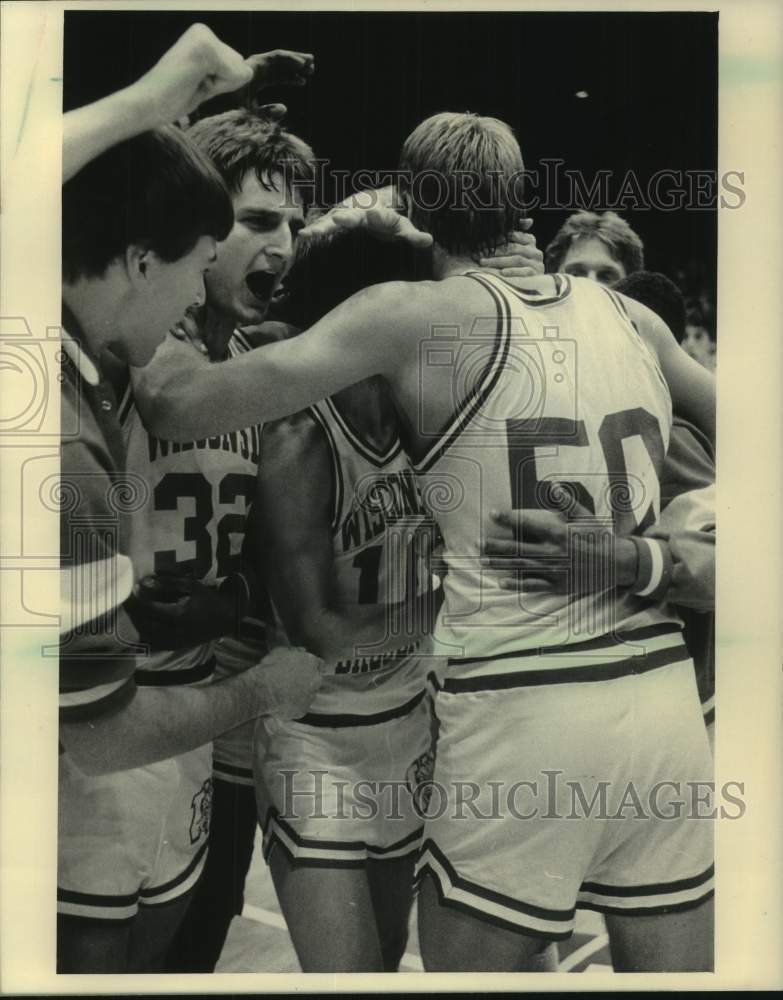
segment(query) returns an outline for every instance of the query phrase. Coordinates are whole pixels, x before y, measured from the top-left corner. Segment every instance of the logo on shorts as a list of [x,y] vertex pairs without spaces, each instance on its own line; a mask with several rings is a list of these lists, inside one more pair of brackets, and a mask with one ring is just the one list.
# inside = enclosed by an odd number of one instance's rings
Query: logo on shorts
[[193,845],[203,837],[208,836],[210,828],[212,797],[212,779],[208,778],[203,783],[201,787],[192,799],[191,808],[190,840]]
[[428,750],[413,761],[406,771],[406,784],[418,807],[425,811],[431,794],[431,784],[434,772],[435,755],[432,750]]

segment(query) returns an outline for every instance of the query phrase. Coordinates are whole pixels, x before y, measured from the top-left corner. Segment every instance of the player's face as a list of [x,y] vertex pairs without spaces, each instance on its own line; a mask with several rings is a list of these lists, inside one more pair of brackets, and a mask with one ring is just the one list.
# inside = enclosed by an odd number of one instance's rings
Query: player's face
[[207,278],[208,307],[231,317],[237,325],[257,324],[263,321],[270,302],[292,262],[295,243],[299,232],[304,225],[303,208],[296,194],[287,190],[281,174],[273,174],[270,179],[274,186],[273,190],[265,189],[252,170],[246,174],[239,192],[233,199],[235,222],[230,234],[219,246],[218,259]]
[[200,238],[190,253],[172,262],[164,261],[153,253],[148,254],[144,264],[144,281],[136,286],[134,297],[124,314],[127,328],[121,347],[124,360],[135,366],[146,365],[167,333],[191,307],[203,305],[206,297],[205,276],[208,269],[215,262],[217,245],[213,237],[205,236]]
[[711,356],[714,352],[713,346],[707,330],[701,326],[689,323],[685,328],[685,336],[681,345],[687,354],[701,364],[709,367]]
[[592,237],[583,237],[572,244],[562,261],[560,271],[574,276],[585,277],[605,285],[610,285],[626,277],[626,271],[622,264],[613,257],[607,247],[600,239]]

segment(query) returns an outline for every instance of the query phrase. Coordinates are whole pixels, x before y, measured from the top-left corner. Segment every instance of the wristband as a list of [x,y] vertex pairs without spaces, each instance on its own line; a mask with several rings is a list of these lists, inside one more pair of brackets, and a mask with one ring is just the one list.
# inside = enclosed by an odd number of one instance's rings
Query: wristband
[[638,596],[653,600],[661,599],[666,593],[671,583],[673,566],[672,560],[668,547],[659,541],[643,537],[629,536],[637,549],[638,565],[636,578],[631,587],[632,592]]

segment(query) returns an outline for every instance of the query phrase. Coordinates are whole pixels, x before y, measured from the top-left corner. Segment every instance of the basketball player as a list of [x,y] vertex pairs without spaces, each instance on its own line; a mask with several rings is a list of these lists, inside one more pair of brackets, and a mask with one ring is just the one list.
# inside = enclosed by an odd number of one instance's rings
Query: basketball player
[[[709,491],[715,486],[714,449],[695,426],[676,412],[661,482],[663,525],[650,527],[644,535],[666,542],[666,554],[673,546],[676,562],[668,578],[672,584],[665,595],[656,580],[657,595],[675,604],[684,622],[684,637],[695,667],[705,721],[711,744],[714,740],[715,702],[714,625],[714,501]],[[666,322],[677,341],[690,356],[696,357],[686,344],[686,309],[682,292],[663,275],[644,272],[644,247],[641,239],[626,221],[613,213],[578,212],[569,217],[545,250],[546,271],[584,276],[612,287],[649,307]],[[649,583],[642,572],[638,589],[650,593]],[[642,559],[642,571],[648,563]],[[669,509],[671,499],[677,502]]]
[[144,76],[126,88],[89,105],[67,112],[63,122],[63,183],[68,180],[90,161],[116,144],[146,131],[184,119],[203,103],[220,95],[246,88],[255,91],[273,84],[303,86],[315,70],[312,54],[277,50],[245,58],[218,39],[206,25],[195,23],[188,28],[179,39]]
[[[670,441],[661,477],[661,519],[644,531],[645,543],[617,536],[611,546],[594,545],[589,550],[591,559],[613,574],[618,586],[626,586],[649,599],[665,599],[675,606],[684,623],[684,638],[695,667],[702,708],[711,746],[714,742],[715,700],[714,629],[715,520],[714,501],[715,470],[713,448],[700,431],[675,413]],[[571,539],[563,518],[543,514],[538,524],[529,516],[523,520],[519,512],[503,511],[493,517],[501,530],[488,536],[486,546],[490,566],[515,574],[517,569],[525,569],[529,587],[532,573],[531,545],[549,544],[544,561],[535,566],[546,588],[564,584],[563,560],[568,560],[576,525],[570,525]],[[678,342],[682,342],[685,326],[685,304],[681,291],[664,275],[636,270],[613,286],[616,290],[648,306],[667,323]],[[633,247],[641,248],[641,242],[629,227],[628,247],[614,246],[617,256],[631,257]],[[589,514],[581,527],[601,534],[599,527],[589,523]],[[570,519],[588,514],[575,508]],[[522,533],[514,539],[501,529]],[[601,570],[595,574],[596,581],[606,578]],[[558,259],[550,253],[549,262]],[[581,548],[582,559],[588,550]]]
[[281,74],[286,82],[301,83],[312,71],[312,56],[276,51],[244,60],[202,25],[193,25],[143,78],[124,90],[64,116],[63,261],[64,336],[63,428],[78,427],[78,433],[62,437],[62,497],[72,497],[75,505],[61,517],[63,620],[61,646],[61,743],[82,771],[97,773],[138,766],[202,744],[223,727],[254,716],[270,699],[269,676],[259,688],[250,673],[240,684],[222,686],[205,699],[202,692],[181,692],[175,701],[159,690],[137,691],[132,676],[138,636],[122,605],[133,587],[133,570],[127,555],[126,518],[116,499],[133,484],[122,484],[125,456],[116,415],[118,401],[106,374],[112,357],[130,365],[145,365],[163,336],[190,304],[204,299],[203,273],[215,257],[215,242],[229,231],[232,218],[230,199],[214,169],[181,134],[162,125],[187,113],[207,98],[258,81],[259,86]]
[[[189,137],[208,156],[231,191],[235,216],[234,228],[219,249],[218,262],[208,280],[206,307],[187,319],[188,339],[214,362],[245,353],[251,345],[238,327],[261,323],[292,262],[298,232],[304,226],[303,207],[294,184],[312,179],[312,149],[278,123],[248,111],[236,110],[203,119],[189,129]],[[136,390],[128,402],[129,458],[155,485],[155,508],[141,512],[138,535],[140,564],[150,573],[190,573],[203,584],[226,586],[232,578],[248,582],[250,593],[259,594],[251,566],[239,563],[248,511],[256,490],[256,476],[260,452],[261,427],[255,424],[237,433],[209,438],[182,447],[151,435],[140,418]],[[167,971],[211,971],[220,954],[234,909],[237,882],[241,888],[252,851],[255,812],[249,754],[252,727],[233,727],[216,740],[214,777],[211,748],[204,748],[194,795],[207,779],[213,799],[210,845],[203,878],[166,959]],[[184,647],[152,669],[170,671],[172,661],[225,678],[241,673],[263,658],[270,646],[262,618],[270,619],[256,599],[240,608],[240,632],[209,620],[216,642]],[[185,543],[190,521],[175,511],[182,505],[187,513],[188,496],[211,539],[211,546]],[[249,790],[252,819],[249,839],[245,834],[248,825],[235,823],[235,813],[244,807],[243,788]],[[175,562],[178,551],[191,556],[190,561]]]
[[644,268],[643,245],[641,239],[624,219],[610,211],[599,213],[581,211],[570,215],[545,250],[545,266],[548,273],[564,273],[574,276],[586,277],[607,285],[611,285]]
[[[204,871],[184,920],[169,951],[165,968],[173,972],[213,972],[224,944],[232,917],[242,911],[244,884],[253,851],[256,822],[256,807],[252,769],[252,725],[238,727],[220,736],[213,745],[213,803],[209,850]],[[411,227],[403,227],[393,245],[386,246],[376,239],[361,239],[366,234],[349,231],[363,220],[350,213],[337,208],[316,232],[322,235],[311,242],[286,280],[289,305],[275,308],[278,316],[309,325],[358,288],[391,277],[410,277],[427,263],[416,255],[415,244],[430,241]],[[240,637],[225,635],[213,648],[217,676],[229,676],[245,669],[265,654],[270,625],[266,637],[254,622],[244,620]],[[532,236],[516,230],[508,242],[488,264],[515,268],[514,273],[541,273],[544,264]],[[224,158],[229,162],[234,156],[232,143],[214,142],[215,151],[203,142],[214,130],[202,124],[192,132],[225,176]],[[300,332],[290,325],[264,323],[261,327],[248,327],[245,332],[257,342],[267,342]],[[405,922],[398,923],[394,930],[399,941],[404,938]],[[276,558],[269,563],[276,568],[282,562]],[[365,932],[375,934],[372,921]],[[255,565],[267,566],[265,557]],[[272,468],[280,464],[272,455]],[[336,214],[341,223],[332,227]],[[282,635],[274,641],[286,641]],[[258,513],[254,520],[263,521]]]
[[[399,438],[397,415],[384,383],[376,377],[353,386],[295,416],[264,426],[254,521],[269,592],[290,641],[303,644],[330,664],[322,696],[299,721],[256,727],[256,775],[259,817],[264,830],[264,849],[284,915],[303,971],[396,971],[404,951],[413,892],[413,866],[423,824],[413,799],[416,786],[431,772],[431,718],[425,690],[429,658],[422,658],[417,635],[430,629],[431,599],[427,554],[433,531]],[[357,231],[308,250],[308,263],[319,287],[309,299],[308,318],[314,320],[379,273],[393,274],[397,256]]]
[[[436,281],[379,285],[354,296],[301,337],[256,351],[232,373],[226,364],[214,379],[202,363],[177,373],[169,358],[153,368],[173,392],[160,422],[180,434],[183,383],[204,400],[202,427],[214,425],[219,408],[224,426],[284,414],[375,373],[387,378],[403,422],[407,448],[426,484],[441,484],[443,509],[433,511],[445,539],[448,571],[436,636],[452,656],[435,701],[440,730],[435,779],[446,788],[446,813],[426,823],[419,910],[423,956],[427,969],[531,969],[548,942],[571,934],[576,902],[605,910],[617,969],[707,969],[711,961],[711,837],[706,825],[681,820],[611,826],[595,816],[577,824],[542,818],[524,828],[507,813],[501,822],[453,820],[455,782],[500,780],[507,788],[526,773],[560,768],[578,781],[600,774],[614,790],[631,781],[646,793],[660,780],[709,780],[710,760],[690,662],[680,637],[680,623],[662,607],[640,607],[632,601],[526,595],[523,604],[480,572],[481,539],[491,508],[545,505],[547,478],[569,481],[580,503],[622,524],[631,517],[642,527],[657,514],[660,471],[671,425],[671,405],[714,438],[714,381],[678,347],[670,332],[652,312],[589,281],[549,276],[531,279],[528,293],[511,292],[497,279],[473,275],[481,246],[500,241],[513,226],[510,194],[491,211],[473,212],[455,195],[443,210],[422,210],[434,200],[423,191],[417,201],[406,191],[412,222],[434,236]],[[490,175],[513,182],[523,163],[510,129],[493,119],[443,113],[423,123],[404,144],[402,163],[423,185],[434,170],[441,184],[458,184],[457,170],[472,170],[480,191]],[[608,501],[632,477],[644,484],[642,508],[620,512]],[[585,623],[595,622],[587,650],[568,623]],[[629,698],[638,706],[632,731],[623,724]],[[608,639],[621,628],[624,640]]]
[[[159,967],[204,866],[208,842],[212,784],[212,745],[206,740],[199,747],[157,764],[97,779],[65,764],[61,774],[59,894],[61,965],[73,971],[152,971]],[[261,432],[256,425],[232,434],[179,446],[149,435],[139,418],[130,386],[120,408],[129,468],[148,485],[148,499],[134,511],[131,534],[131,559],[144,584],[155,575],[144,602],[166,619],[165,589],[187,596],[186,607],[172,601],[168,636],[161,627],[160,649],[137,661],[135,685],[160,690],[193,690],[210,682],[216,665],[212,638],[233,629],[234,619],[262,611],[253,599],[256,590],[240,570],[239,558],[248,506],[254,493]],[[193,141],[216,167],[233,194],[234,227],[220,245],[220,258],[209,281],[207,303],[199,315],[200,336],[213,362],[249,349],[234,324],[262,318],[270,297],[290,263],[297,229],[303,225],[302,208],[281,180],[296,161],[300,176],[310,175],[312,154],[303,142],[245,111],[205,119],[192,129]],[[267,667],[296,656],[288,650],[271,654]],[[216,687],[237,685],[241,679],[232,676]],[[144,637],[155,646],[155,633],[149,628]],[[246,665],[253,669],[265,650]]]

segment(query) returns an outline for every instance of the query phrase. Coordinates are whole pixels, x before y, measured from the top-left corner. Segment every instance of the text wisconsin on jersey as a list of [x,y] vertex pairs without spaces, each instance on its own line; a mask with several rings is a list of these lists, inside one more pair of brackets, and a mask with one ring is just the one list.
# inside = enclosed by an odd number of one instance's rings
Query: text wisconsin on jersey
[[148,434],[149,461],[153,462],[158,458],[164,458],[171,454],[175,454],[192,450],[223,450],[239,455],[245,460],[257,464],[260,456],[260,429],[257,425],[242,430],[191,442],[183,443],[171,442]]
[[405,517],[427,515],[428,511],[423,504],[414,475],[411,471],[406,470],[373,478],[371,488],[354,497],[352,508],[341,525],[341,538],[343,551],[358,547],[382,534],[390,522]]

